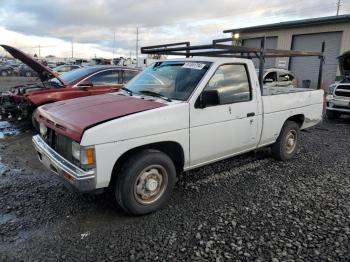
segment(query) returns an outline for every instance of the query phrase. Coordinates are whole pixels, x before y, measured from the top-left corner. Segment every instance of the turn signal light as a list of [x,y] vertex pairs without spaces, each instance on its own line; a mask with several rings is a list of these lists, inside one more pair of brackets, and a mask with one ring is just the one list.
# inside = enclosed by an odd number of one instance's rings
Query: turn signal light
[[95,163],[94,160],[94,149],[92,148],[87,148],[86,151],[86,163],[87,165],[91,165]]

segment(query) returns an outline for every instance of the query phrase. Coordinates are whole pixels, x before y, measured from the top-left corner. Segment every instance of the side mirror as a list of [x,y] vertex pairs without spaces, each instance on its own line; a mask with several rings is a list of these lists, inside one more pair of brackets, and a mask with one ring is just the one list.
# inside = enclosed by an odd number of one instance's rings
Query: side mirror
[[264,80],[264,83],[272,83],[275,81],[273,79],[269,78],[268,78]]
[[93,87],[93,83],[88,81],[83,81],[85,82],[80,83],[78,86],[79,89],[84,91],[88,90],[88,89]]
[[209,106],[215,106],[220,104],[219,94],[217,90],[204,90],[197,100],[195,104],[195,108],[199,108],[203,109]]

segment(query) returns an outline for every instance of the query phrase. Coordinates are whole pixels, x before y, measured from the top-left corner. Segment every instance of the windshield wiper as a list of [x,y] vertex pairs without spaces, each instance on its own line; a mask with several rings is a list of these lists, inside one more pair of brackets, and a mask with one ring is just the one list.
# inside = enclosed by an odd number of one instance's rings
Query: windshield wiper
[[121,91],[122,90],[126,92],[131,96],[133,96],[133,91],[125,87],[121,87]]
[[171,102],[173,101],[169,98],[156,92],[147,90],[140,90],[142,91],[138,91],[138,93],[147,95],[156,97],[160,98],[169,102]]

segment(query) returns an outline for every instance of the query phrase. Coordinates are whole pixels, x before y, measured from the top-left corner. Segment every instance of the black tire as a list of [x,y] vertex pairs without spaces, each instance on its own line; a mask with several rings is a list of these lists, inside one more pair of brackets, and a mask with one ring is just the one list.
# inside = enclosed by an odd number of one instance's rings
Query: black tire
[[32,77],[32,73],[28,71],[25,73],[26,78],[27,77]]
[[[176,182],[176,170],[173,161],[165,154],[156,150],[144,150],[131,156],[123,165],[118,173],[114,184],[114,195],[119,206],[126,212],[133,215],[144,215],[158,210],[163,207],[169,198]],[[146,193],[152,194],[151,189],[146,189],[147,185],[153,188],[155,185],[154,181],[158,184],[153,191],[153,193],[159,190],[159,194],[154,195],[154,198],[146,199],[142,198],[142,193]],[[156,181],[161,175],[162,180]],[[152,186],[147,184],[152,183]]]
[[327,118],[332,120],[337,119],[339,119],[341,115],[341,113],[329,110],[326,110],[326,114]]
[[[282,128],[281,132],[275,143],[271,146],[271,149],[272,155],[275,159],[285,161],[289,160],[293,158],[297,152],[299,146],[299,142],[300,130],[299,126],[296,122],[290,121],[286,121],[283,127]],[[294,140],[293,146],[291,142],[292,141],[293,141]]]

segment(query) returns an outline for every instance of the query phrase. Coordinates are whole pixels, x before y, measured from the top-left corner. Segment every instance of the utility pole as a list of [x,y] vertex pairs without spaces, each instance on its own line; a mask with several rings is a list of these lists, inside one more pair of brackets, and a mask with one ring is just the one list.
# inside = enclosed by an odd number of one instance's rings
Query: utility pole
[[136,67],[138,67],[138,52],[139,38],[139,29],[137,26],[136,33]]
[[40,43],[38,47],[38,51],[39,57],[38,57],[40,60],[41,56],[41,48]]
[[339,15],[340,7],[342,4],[341,5],[341,0],[338,0],[337,5],[337,11],[336,16],[338,16]]
[[113,61],[115,57],[115,48],[116,34],[114,30],[113,46],[113,49],[112,54],[113,52],[112,57],[112,61],[114,64],[114,61]]
[[74,48],[73,43],[73,39],[72,37],[71,44],[71,58],[75,57],[74,56]]

